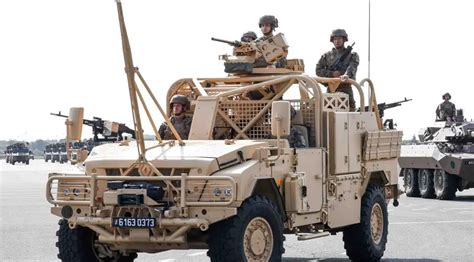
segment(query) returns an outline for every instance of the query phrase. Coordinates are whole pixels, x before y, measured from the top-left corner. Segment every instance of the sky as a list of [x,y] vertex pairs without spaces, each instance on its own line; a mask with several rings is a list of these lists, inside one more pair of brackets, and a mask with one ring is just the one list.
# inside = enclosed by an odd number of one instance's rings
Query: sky
[[[70,107],[85,107],[85,118],[96,116],[133,126],[126,75],[125,74],[117,12],[114,0],[14,0],[0,0],[0,126],[0,140],[10,139],[27,140],[65,138],[64,119],[51,116],[51,112],[68,113]],[[160,102],[164,105],[166,92],[173,82],[182,78],[197,77],[225,77],[222,61],[218,60],[218,55],[232,52],[231,46],[210,41],[211,37],[233,40],[238,40],[243,32],[252,30],[260,34],[257,21],[261,15],[274,14],[279,20],[278,32],[283,32],[290,46],[288,58],[304,58],[306,74],[315,76],[315,65],[322,54],[333,47],[328,38],[333,29],[345,28],[349,35],[349,43],[356,42],[354,49],[359,55],[360,63],[357,75],[358,80],[368,77],[368,0],[295,1],[192,1],[122,0],[126,23],[135,63]],[[371,0],[371,47],[370,76],[374,83],[378,102],[391,102],[409,98],[414,100],[385,112],[386,118],[394,118],[398,128],[404,131],[405,139],[409,139],[423,127],[434,122],[436,108],[445,92],[450,92],[457,107],[464,109],[464,115],[469,119],[474,118],[473,85],[471,78],[474,59],[472,27],[474,21],[471,1],[453,0]],[[90,137],[92,130],[86,126],[82,137]],[[154,112],[155,123],[162,123],[162,117]],[[152,129],[146,124],[145,132],[152,135]]]

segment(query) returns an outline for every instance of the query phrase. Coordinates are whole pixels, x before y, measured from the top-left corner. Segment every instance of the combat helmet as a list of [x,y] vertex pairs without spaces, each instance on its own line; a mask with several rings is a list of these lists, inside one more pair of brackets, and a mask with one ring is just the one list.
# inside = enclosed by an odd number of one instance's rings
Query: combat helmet
[[252,31],[247,31],[249,32],[245,32],[242,36],[241,39],[242,42],[246,42],[247,41],[246,38],[248,38],[253,39],[250,41],[256,40],[257,38],[257,37],[256,33]]
[[336,29],[334,30],[333,30],[330,36],[330,42],[332,42],[334,37],[342,37],[344,41],[348,41],[348,35],[344,29]]
[[186,107],[186,110],[190,109],[190,102],[189,100],[186,96],[182,95],[181,95],[177,94],[179,95],[174,95],[171,99],[170,104],[170,108],[174,107],[173,106],[173,104],[177,103],[182,105]]
[[448,100],[452,99],[451,98],[451,96],[449,92],[448,92],[444,94],[443,93],[442,99],[443,99],[447,96],[448,96]]
[[259,20],[259,29],[262,25],[263,24],[270,24],[273,30],[278,27],[278,20],[275,16],[271,15],[263,15]]

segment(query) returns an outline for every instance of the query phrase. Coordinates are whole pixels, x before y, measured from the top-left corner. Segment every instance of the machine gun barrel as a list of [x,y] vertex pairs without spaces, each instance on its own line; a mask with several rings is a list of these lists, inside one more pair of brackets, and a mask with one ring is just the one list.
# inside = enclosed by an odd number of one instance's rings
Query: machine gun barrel
[[[93,126],[96,121],[93,120],[83,119],[83,124],[89,126]],[[61,111],[58,112],[60,113],[55,114],[57,113],[50,113],[50,115],[51,115],[64,118],[68,118],[70,116],[61,114]]]
[[216,38],[212,37],[211,40],[214,41],[225,43],[235,47],[239,47],[243,44],[242,43],[236,40],[237,41],[230,41]]
[[[413,100],[411,99],[404,98],[404,100],[402,100],[390,103],[385,103],[385,102],[377,104],[380,115],[381,118],[385,117],[384,116],[384,110],[392,108],[397,107],[402,105],[400,104],[411,101]],[[369,106],[365,106],[365,111],[367,111],[369,110]]]
[[68,117],[67,115],[62,115],[60,110],[59,113],[55,114],[57,113],[50,113],[50,115],[61,117],[65,118],[69,118]]

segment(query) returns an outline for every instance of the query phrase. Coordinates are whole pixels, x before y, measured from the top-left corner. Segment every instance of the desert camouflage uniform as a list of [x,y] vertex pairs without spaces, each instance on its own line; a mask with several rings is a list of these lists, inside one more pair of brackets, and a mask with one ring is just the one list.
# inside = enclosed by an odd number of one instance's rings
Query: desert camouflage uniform
[[443,103],[439,104],[436,110],[436,114],[439,120],[445,121],[449,118],[453,119],[455,115],[456,109],[454,103],[453,103],[449,101],[444,101]]
[[[170,120],[176,130],[183,140],[187,140],[189,135],[190,130],[192,121],[191,117],[185,115],[182,119],[179,119],[174,116],[171,117]],[[159,133],[162,139],[167,140],[169,140],[176,139],[166,122],[165,122],[160,126],[159,131]]]
[[[342,55],[346,49],[345,47],[338,50],[335,48],[321,56],[319,61],[316,66],[316,75],[320,77],[328,77],[332,78],[333,71],[328,70],[330,67],[336,64],[337,61]],[[343,63],[345,70],[342,74],[346,73],[351,79],[355,80],[356,76],[357,68],[359,64],[359,55],[355,52],[351,52],[351,54],[346,57]],[[351,109],[355,109],[355,101],[353,97],[353,93],[352,88],[350,84],[340,84],[336,91],[345,93],[349,95],[349,104]]]

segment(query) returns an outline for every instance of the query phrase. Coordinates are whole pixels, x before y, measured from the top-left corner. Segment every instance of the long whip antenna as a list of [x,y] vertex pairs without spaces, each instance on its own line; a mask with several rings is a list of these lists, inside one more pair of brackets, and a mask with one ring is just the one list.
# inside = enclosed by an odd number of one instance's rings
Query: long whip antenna
[[132,54],[130,45],[124,20],[124,18],[121,0],[116,0],[118,13],[119,17],[120,28],[122,40],[122,46],[124,57],[125,66],[125,70],[127,75],[131,106],[132,110],[134,124],[136,136],[137,145],[139,154],[139,159],[144,161],[145,157],[145,148],[143,132],[141,120],[139,111],[137,95],[137,85],[135,81],[135,68],[133,62]]
[[368,13],[368,77],[370,80],[370,67],[371,49],[371,0],[369,0]]

